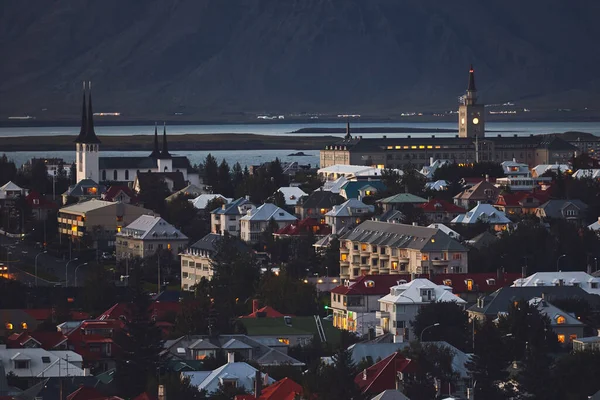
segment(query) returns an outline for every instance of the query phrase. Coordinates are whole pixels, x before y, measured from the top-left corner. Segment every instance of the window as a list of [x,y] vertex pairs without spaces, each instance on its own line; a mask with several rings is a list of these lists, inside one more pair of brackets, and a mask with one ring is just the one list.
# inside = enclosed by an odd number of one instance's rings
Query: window
[[591,282],[590,285],[591,288],[594,289],[598,289],[598,282]]
[[28,324],[26,322],[22,322],[22,324],[21,325],[23,330],[27,330],[28,328]]
[[558,341],[559,343],[563,343],[564,345],[565,341],[565,335],[563,334],[559,334],[558,336],[557,334]]
[[6,330],[13,330],[13,324],[9,322],[8,321],[5,325]]
[[461,260],[462,258],[462,254],[460,253],[454,253],[452,257],[453,260]]
[[188,276],[188,272],[182,272],[182,278],[188,278],[189,274]]
[[29,367],[29,360],[15,360],[14,365],[15,363],[15,369],[28,369]]
[[289,338],[278,338],[278,342],[283,343],[281,344],[289,345],[290,343],[290,342]]
[[49,364],[51,362],[50,357],[46,356],[43,356],[42,358],[42,362],[45,364]]
[[397,261],[393,261],[391,262],[392,270],[397,270],[398,268],[398,263]]
[[129,180],[129,170],[125,170],[125,180]]
[[467,279],[466,282],[467,290],[469,291],[473,291],[473,280],[471,279]]
[[117,170],[114,170],[113,175],[113,180],[115,180],[115,182],[118,178],[118,174]]
[[572,342],[577,339],[577,335],[576,334],[572,334],[570,335],[569,336],[569,341]]
[[422,261],[428,261],[429,259],[429,258],[428,254],[422,254]]
[[406,322],[404,321],[396,321],[396,328],[402,329],[406,328]]
[[361,244],[361,251],[367,251],[367,244],[363,244],[365,243]]
[[560,315],[559,314],[556,318],[556,323],[559,324],[565,324],[566,322],[566,318],[564,316]]
[[347,254],[341,254],[341,256],[340,260],[342,261],[346,261],[347,259]]

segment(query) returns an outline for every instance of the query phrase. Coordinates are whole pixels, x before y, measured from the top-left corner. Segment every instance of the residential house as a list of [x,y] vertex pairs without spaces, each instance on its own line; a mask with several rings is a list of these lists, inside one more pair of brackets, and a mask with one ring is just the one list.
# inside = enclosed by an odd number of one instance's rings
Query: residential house
[[378,362],[358,373],[354,380],[355,385],[360,389],[361,393],[374,395],[385,390],[391,390],[399,388],[403,388],[406,383],[410,383],[413,375],[416,374],[418,368],[413,360],[406,358],[399,350],[384,358]]
[[273,234],[276,237],[295,238],[308,235],[313,235],[317,237],[322,237],[332,233],[331,227],[324,223],[320,223],[320,221],[309,217],[293,223],[285,227],[280,229]]
[[276,310],[270,306],[265,306],[261,308],[259,306],[259,301],[256,299],[252,299],[252,305],[253,309],[252,313],[239,317],[242,318],[281,318],[285,316],[285,315]]
[[83,362],[94,372],[103,372],[116,367],[116,362],[122,355],[122,349],[115,340],[117,336],[122,330],[125,324],[126,316],[116,319],[86,320],[79,327],[68,333],[68,348],[83,357]]
[[532,286],[518,287],[512,286],[510,287],[503,287],[488,295],[480,297],[475,304],[467,309],[470,318],[476,318],[482,320],[489,318],[496,319],[499,314],[508,313],[510,306],[520,300],[528,301],[534,298],[544,296],[545,300],[551,303],[557,299],[580,298],[593,305],[600,304],[600,297],[595,295],[591,295],[579,287],[571,286]]
[[600,169],[580,169],[573,173],[572,177],[575,179],[592,179],[596,180],[600,179]]
[[468,249],[438,229],[410,225],[372,221],[366,221],[339,238],[340,242],[340,279],[354,279],[361,275],[378,274],[429,273],[430,269],[436,272],[456,273],[467,272],[468,264]]
[[363,335],[367,334],[371,328],[374,330],[377,325],[377,319],[375,314],[380,308],[378,300],[382,297],[389,293],[390,287],[397,285],[401,277],[397,275],[369,275],[361,276],[352,282],[347,280],[344,284],[337,287],[331,290],[331,304],[330,308],[333,313],[333,326],[340,329],[361,333]]
[[[206,207],[208,206],[210,202],[216,199],[220,200],[224,204],[232,203],[233,199],[229,198],[223,196],[219,194],[201,194],[194,198],[189,200],[195,208],[201,211],[205,211]],[[211,211],[213,210],[208,210]]]
[[0,187],[0,203],[4,204],[12,202],[18,198],[22,196],[27,196],[28,190],[20,187],[11,181],[7,182],[7,183]]
[[[279,318],[275,317],[242,318],[238,320],[243,324],[247,331],[247,335],[253,339],[262,343],[269,344],[278,342],[283,345],[290,347],[295,346],[305,346],[309,344],[318,333],[314,317],[299,317],[287,315]],[[326,336],[335,334],[335,330],[332,325],[323,320],[323,326]]]
[[24,331],[20,333],[15,333],[11,335],[6,339],[7,348],[42,348],[46,350],[67,350],[67,337],[64,333],[57,331]]
[[439,285],[447,286],[452,288],[453,293],[469,303],[474,303],[483,295],[492,293],[500,288],[509,286],[522,274],[518,273],[506,273],[499,269],[496,273],[478,273],[456,274],[433,274],[429,276],[429,280]]
[[242,389],[248,392],[253,391],[255,386],[255,380],[257,376],[262,379],[265,386],[275,383],[275,380],[245,362],[235,362],[233,353],[229,353],[229,358],[227,363],[220,367],[212,371],[189,371],[180,373],[182,378],[189,378],[190,384],[200,390],[206,391],[209,395],[216,392],[221,387],[230,387]]
[[599,336],[585,337],[578,338],[573,340],[573,351],[593,351],[600,352],[600,334]]
[[32,190],[27,195],[25,199],[30,207],[33,218],[39,221],[43,221],[47,220],[48,216],[54,214],[58,209],[58,204],[52,201],[41,195],[37,192]]
[[375,220],[377,220],[381,222],[396,223],[405,223],[407,219],[406,215],[402,212],[398,210],[390,209],[382,214],[373,218]]
[[338,234],[341,229],[347,227],[360,223],[371,214],[375,211],[374,206],[365,204],[361,201],[357,199],[351,199],[339,205],[334,205],[332,209],[325,214],[325,221],[331,228],[332,234]]
[[436,180],[438,181],[430,182],[426,182],[425,185],[425,190],[440,191],[442,191],[447,190],[450,185],[447,181],[443,180]]
[[379,180],[360,180],[356,181],[349,181],[344,184],[341,188],[339,194],[348,200],[352,199],[356,199],[361,200],[367,197],[375,196],[377,193],[384,192],[387,188],[383,182]]
[[541,177],[547,172],[559,173],[563,174],[566,173],[570,173],[572,168],[569,164],[563,163],[565,164],[557,164],[559,163],[553,164],[543,163],[535,166],[531,171],[532,175],[535,179],[537,177]]
[[293,187],[281,187],[276,191],[280,193],[284,196],[286,206],[291,208],[292,211],[296,205],[301,198],[308,195],[303,190],[298,187],[291,186]]
[[400,391],[396,389],[387,389],[389,390],[385,390],[374,397],[370,400],[410,400],[409,398]]
[[437,302],[454,302],[460,305],[465,305],[466,301],[452,293],[452,287],[442,285],[438,285],[426,279],[416,279],[406,283],[402,283],[390,288],[390,293],[378,300],[380,304],[380,310],[375,314],[379,322],[376,331],[378,337],[388,332],[398,337],[395,341],[408,341],[416,337],[410,323],[414,320],[421,306]]
[[484,223],[492,226],[495,231],[503,231],[508,229],[512,222],[503,212],[486,203],[479,203],[465,214],[460,214],[450,222],[457,224],[464,224],[468,225],[480,223]]
[[342,176],[337,179],[332,181],[328,181],[330,180],[324,182],[322,187],[316,190],[321,190],[330,191],[333,193],[339,194],[340,193],[343,186],[349,181],[346,177]]
[[80,202],[92,199],[100,199],[102,195],[106,190],[106,187],[97,183],[91,179],[82,179],[74,185],[70,186],[68,190],[62,194],[63,204],[67,204],[70,198],[75,198],[79,202]]
[[506,177],[498,178],[496,180],[496,185],[500,187],[506,187],[513,191],[531,191],[535,186],[535,182],[531,175],[528,164],[515,162],[517,161],[513,159],[512,161],[505,161],[501,163],[502,168]]
[[334,205],[338,205],[346,201],[343,197],[336,193],[331,191],[319,189],[314,191],[306,198],[302,198],[295,208],[295,214],[301,219],[308,217],[325,220],[325,214],[332,209]]
[[429,225],[428,224],[428,228],[437,229],[441,230],[443,232],[453,239],[460,241],[462,240],[462,236],[457,232],[453,230],[447,226],[441,223],[433,223]]
[[454,196],[454,202],[456,205],[466,209],[472,208],[479,203],[488,204],[493,204],[496,202],[497,198],[501,191],[498,187],[486,180],[484,180]]
[[123,185],[111,185],[108,189],[101,197],[105,201],[118,202],[137,205],[139,201],[137,194],[129,186]]
[[582,271],[559,271],[555,272],[539,272],[522,279],[516,279],[512,286],[515,287],[549,287],[547,286],[561,287],[566,286],[579,287],[588,293],[598,295],[600,296],[600,279]]
[[494,207],[508,215],[512,215],[535,214],[537,208],[542,204],[548,200],[550,192],[546,191],[535,191],[532,192],[503,193],[499,195],[495,204]]
[[575,339],[584,337],[584,324],[574,316],[562,310],[545,300],[544,296],[534,298],[528,301],[530,305],[536,307],[542,315],[546,316],[550,321],[550,326],[557,335],[558,342],[564,345],[571,345]]
[[434,161],[434,160],[431,156],[429,163],[429,165],[423,165],[423,166],[419,172],[428,180],[432,180],[434,176],[437,169],[441,167],[446,166],[451,164],[451,161],[438,159]]
[[417,205],[422,210],[424,215],[428,222],[433,223],[448,223],[459,215],[466,212],[465,209],[447,201],[439,199],[434,199],[425,203]]
[[0,365],[7,374],[13,374],[19,378],[29,378],[33,383],[37,378],[66,377],[83,376],[87,373],[81,368],[82,358],[79,354],[72,351],[49,351],[42,348],[18,348],[10,349],[4,344],[0,344]]
[[588,229],[589,229],[598,233],[600,232],[600,217],[598,217],[598,220],[593,223],[589,225],[588,224]]
[[552,199],[539,206],[536,210],[535,215],[542,220],[552,220],[561,219],[581,225],[586,221],[588,206],[580,200],[574,199],[570,200],[560,199]]
[[248,211],[246,215],[240,218],[240,238],[247,243],[254,243],[259,241],[262,233],[268,228],[270,223],[274,222],[278,227],[280,229],[296,221],[297,218],[281,208],[271,203],[265,203],[259,207]]
[[241,197],[230,203],[224,204],[221,207],[211,211],[211,233],[214,233],[222,235],[226,232],[233,236],[240,236],[240,221],[243,216],[247,215],[247,212],[256,209],[255,205],[250,202],[248,197]]
[[67,206],[60,209],[58,215],[58,230],[60,235],[65,235],[73,241],[89,240],[93,242],[93,248],[108,249],[114,247],[116,234],[124,227],[128,225],[142,215],[153,215],[153,211],[129,204],[92,199],[90,200]]
[[466,241],[465,243],[470,246],[479,250],[481,250],[488,247],[492,244],[499,240],[499,238],[487,230]]
[[304,388],[289,378],[286,377],[264,388],[258,386],[259,390],[253,394],[241,395],[234,396],[234,400],[294,400],[302,397]]
[[519,163],[514,159],[510,161],[502,161],[501,166],[505,176],[510,177],[523,177],[530,176],[530,170],[528,164],[524,163]]
[[203,194],[210,194],[210,191],[204,186],[198,186],[194,184],[191,184],[177,191],[165,199],[168,203],[172,201],[181,195],[187,198],[196,198]]
[[170,194],[179,191],[187,186],[187,183],[182,172],[138,172],[133,183],[133,189],[138,193],[139,193],[150,187],[165,184]]
[[221,335],[214,337],[203,335],[188,335],[172,340],[165,341],[161,357],[167,360],[173,361],[177,360],[182,362],[201,361],[210,357],[215,358],[220,353],[235,353],[237,358],[253,361],[262,367],[269,367],[283,365],[302,367],[304,363],[288,355],[288,345],[275,340],[268,341],[255,339],[246,335],[236,334],[232,335]]
[[[189,290],[203,278],[210,280],[214,273],[212,266],[212,259],[218,248],[218,243],[222,240],[223,236],[215,233],[209,233],[180,253],[181,265],[181,290]],[[236,240],[236,246],[242,251],[249,251],[242,241]]]
[[176,255],[188,245],[188,237],[176,228],[160,217],[148,215],[142,215],[121,229],[116,235],[116,256],[117,260],[139,257],[143,258],[154,255],[158,250],[172,250]]
[[416,206],[427,203],[427,199],[422,198],[418,196],[408,193],[398,193],[400,194],[393,195],[377,201],[381,205],[384,212],[391,210],[389,209],[400,210],[406,206]]

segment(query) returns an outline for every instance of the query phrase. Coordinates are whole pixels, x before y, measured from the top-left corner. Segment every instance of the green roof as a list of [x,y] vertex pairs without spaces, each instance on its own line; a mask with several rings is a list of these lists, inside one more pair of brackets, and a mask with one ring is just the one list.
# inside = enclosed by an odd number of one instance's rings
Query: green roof
[[380,203],[389,204],[397,204],[422,203],[426,203],[429,201],[413,194],[407,193],[401,193],[379,200]]

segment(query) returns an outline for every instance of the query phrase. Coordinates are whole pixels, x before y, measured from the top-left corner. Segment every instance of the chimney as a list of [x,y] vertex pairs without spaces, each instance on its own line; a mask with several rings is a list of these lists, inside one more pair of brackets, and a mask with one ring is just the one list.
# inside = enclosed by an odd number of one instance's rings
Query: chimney
[[434,272],[432,268],[430,268],[429,271],[429,280],[432,281],[433,281],[434,276]]
[[235,353],[233,352],[228,352],[227,355],[227,363],[234,363],[235,361]]
[[590,275],[593,273],[592,268],[592,267],[591,263],[588,263],[587,268],[587,274]]
[[254,395],[257,399],[260,397],[262,390],[262,375],[261,373],[258,369],[256,372],[254,384]]
[[396,386],[396,390],[400,392],[403,392],[404,390],[404,377],[402,372],[397,372],[396,375],[396,381],[395,379]]
[[434,162],[434,157],[430,157],[429,160],[429,165],[432,166]]
[[413,272],[411,272],[410,277],[411,281],[414,281],[416,277],[416,274]]
[[485,178],[486,182],[489,182],[489,178],[490,178],[488,173],[487,175],[486,173]]
[[253,299],[252,302],[252,312],[255,313],[258,311],[259,307],[259,303],[258,299]]
[[546,300],[546,295],[543,291],[541,294],[541,298],[542,300]]
[[164,385],[159,385],[158,388],[158,400],[167,400],[166,389]]
[[523,266],[522,269],[522,279],[525,279],[527,275],[527,266]]

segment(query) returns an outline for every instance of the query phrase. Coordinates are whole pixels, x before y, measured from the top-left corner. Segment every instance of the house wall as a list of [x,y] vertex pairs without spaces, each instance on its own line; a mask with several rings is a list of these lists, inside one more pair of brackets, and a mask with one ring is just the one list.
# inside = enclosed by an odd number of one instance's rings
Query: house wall
[[[244,220],[240,220],[240,238],[244,241],[250,243],[255,243],[259,241],[261,234],[268,228],[269,221]],[[297,220],[295,218],[294,220],[280,221],[275,221],[279,229],[283,228]]]
[[208,280],[212,279],[214,272],[211,265],[211,258],[206,255],[196,255],[185,253],[181,254],[181,286],[182,290],[191,290],[189,289],[203,278]]
[[176,239],[172,238],[158,239],[147,239],[143,240],[138,238],[116,234],[116,259],[119,260],[130,258],[139,257],[143,258],[154,255],[158,249],[169,249],[175,254],[182,252],[188,243],[187,239]]
[[411,341],[417,339],[413,330],[412,329],[410,322],[414,320],[422,304],[416,303],[417,304],[410,303],[397,305],[392,303],[388,303],[380,302],[380,311],[386,314],[378,319],[379,323],[377,329],[377,335],[379,336],[388,332],[402,337],[403,341]]

